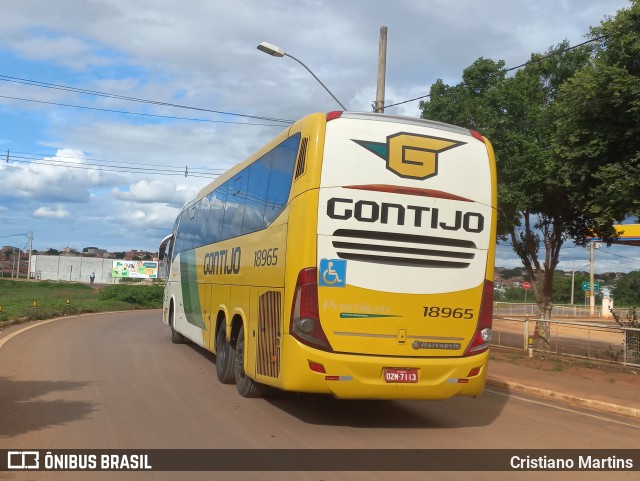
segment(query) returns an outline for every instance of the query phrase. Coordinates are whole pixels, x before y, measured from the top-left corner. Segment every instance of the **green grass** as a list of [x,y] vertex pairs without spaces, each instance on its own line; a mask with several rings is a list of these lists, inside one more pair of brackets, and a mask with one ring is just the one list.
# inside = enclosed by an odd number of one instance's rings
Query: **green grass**
[[133,285],[111,285],[99,289],[85,284],[65,283],[46,281],[20,281],[0,279],[0,304],[3,308],[0,312],[0,323],[8,320],[19,319],[47,319],[59,316],[90,312],[97,312],[149,308],[162,308],[163,286],[158,284],[148,285],[137,284]]
[[552,371],[557,372],[561,372],[564,370],[564,366],[561,360],[557,358],[553,360],[554,364]]

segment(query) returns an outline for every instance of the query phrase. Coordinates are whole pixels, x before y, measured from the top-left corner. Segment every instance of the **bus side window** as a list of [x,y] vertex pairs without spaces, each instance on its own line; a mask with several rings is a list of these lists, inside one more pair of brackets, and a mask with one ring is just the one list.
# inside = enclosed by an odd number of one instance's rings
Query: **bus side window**
[[272,157],[272,153],[269,152],[251,165],[247,170],[248,176],[247,197],[242,226],[242,234],[245,234],[258,231],[267,227],[267,223],[265,219],[265,211],[268,188],[268,181],[271,168]]
[[274,221],[277,216],[283,211],[287,204],[291,186],[298,148],[300,141],[300,134],[296,134],[285,141],[273,150],[274,153],[273,162],[269,179],[269,186],[267,196],[267,203],[265,213],[265,218],[268,224]]
[[222,231],[222,238],[227,239],[241,235],[241,229],[247,195],[248,176],[246,171],[241,171],[225,183],[226,189],[226,199],[224,221]]
[[184,218],[186,215],[186,211],[183,211],[179,216],[177,222],[176,221],[177,227],[176,236],[174,250],[173,248],[173,253],[176,255],[184,250],[185,225]]
[[222,240],[222,229],[224,218],[224,210],[226,202],[226,196],[223,185],[207,196],[209,212],[206,222],[206,244],[211,244]]

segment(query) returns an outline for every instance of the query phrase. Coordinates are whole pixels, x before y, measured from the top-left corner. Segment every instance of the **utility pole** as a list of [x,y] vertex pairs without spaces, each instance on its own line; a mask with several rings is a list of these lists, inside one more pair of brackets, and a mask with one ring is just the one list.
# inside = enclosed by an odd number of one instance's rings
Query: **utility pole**
[[28,232],[29,244],[29,248],[28,267],[28,271],[27,276],[28,280],[31,276],[32,268],[32,249],[33,235],[33,231]]
[[592,240],[590,243],[590,289],[589,293],[590,297],[590,316],[594,318],[595,312],[595,306],[594,283],[594,254],[595,242]]
[[18,257],[17,261],[16,278],[19,279],[20,277],[20,269],[21,253],[22,253],[21,249],[18,248]]
[[570,303],[573,307],[574,301],[574,289],[575,269],[575,260],[573,263],[572,275],[571,284],[571,290]]
[[383,25],[380,29],[379,54],[378,59],[377,84],[376,101],[375,100],[374,112],[379,113],[384,113],[385,80],[386,72],[386,61],[387,39],[387,27]]

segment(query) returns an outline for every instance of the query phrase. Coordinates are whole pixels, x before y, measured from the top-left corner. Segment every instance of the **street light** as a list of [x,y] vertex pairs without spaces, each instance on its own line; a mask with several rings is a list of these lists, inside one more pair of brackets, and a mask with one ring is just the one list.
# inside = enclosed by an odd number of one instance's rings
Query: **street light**
[[[575,262],[574,260],[572,273],[571,290],[571,299],[570,304],[573,305],[574,303],[574,286],[575,270],[576,272],[575,266]],[[581,270],[585,267],[591,265],[588,263],[583,266],[579,269]]]
[[296,61],[304,67],[321,85],[332,97],[342,108],[343,110],[347,111],[347,109],[335,96],[314,73],[301,61],[295,57],[285,52],[284,50],[277,46],[267,42],[263,42],[257,46],[257,49],[275,57],[281,57],[286,56],[291,58]]

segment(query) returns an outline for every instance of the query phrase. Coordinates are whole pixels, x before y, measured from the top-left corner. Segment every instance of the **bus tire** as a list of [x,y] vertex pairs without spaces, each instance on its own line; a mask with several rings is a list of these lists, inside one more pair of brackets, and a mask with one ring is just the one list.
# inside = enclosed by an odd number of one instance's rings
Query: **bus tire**
[[216,334],[215,340],[216,358],[216,372],[219,382],[226,384],[231,384],[235,382],[235,356],[236,352],[226,340],[226,330],[224,320]]
[[171,340],[173,344],[184,344],[185,342],[185,337],[180,333],[175,330],[172,325],[171,330]]
[[171,340],[173,344],[182,344],[186,341],[185,337],[174,329],[174,316],[173,309],[171,309],[170,312],[169,324],[171,329]]
[[262,397],[264,386],[247,376],[244,369],[245,340],[244,333],[244,327],[242,326],[239,331],[236,343],[235,366],[235,379],[237,389],[241,396],[249,398],[253,398]]

